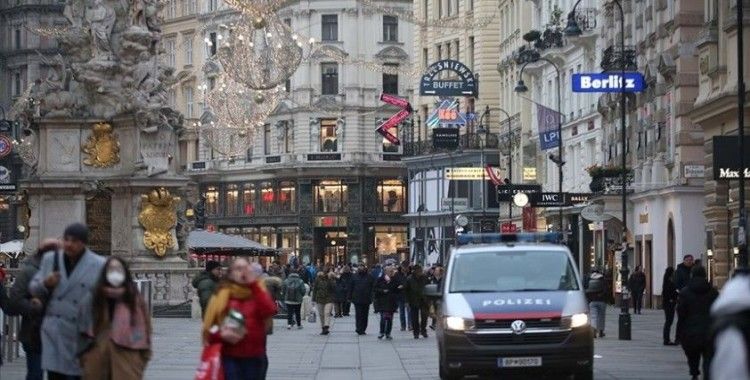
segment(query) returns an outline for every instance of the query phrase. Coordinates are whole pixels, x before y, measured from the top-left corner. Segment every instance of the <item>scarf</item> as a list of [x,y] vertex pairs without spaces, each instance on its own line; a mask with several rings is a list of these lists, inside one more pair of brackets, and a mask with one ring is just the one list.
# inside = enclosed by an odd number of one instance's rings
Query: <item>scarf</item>
[[234,299],[245,300],[251,297],[252,293],[249,286],[231,282],[227,282],[222,284],[216,292],[211,298],[206,308],[204,316],[202,331],[204,339],[208,340],[209,332],[212,326],[221,324],[228,313],[229,300]]

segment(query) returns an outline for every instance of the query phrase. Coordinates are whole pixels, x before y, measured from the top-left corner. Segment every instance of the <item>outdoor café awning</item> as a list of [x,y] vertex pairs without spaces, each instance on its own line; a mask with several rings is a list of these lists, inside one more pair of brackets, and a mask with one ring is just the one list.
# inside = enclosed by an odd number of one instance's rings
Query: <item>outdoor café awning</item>
[[0,244],[0,252],[5,253],[18,253],[23,252],[23,248],[24,242],[23,240],[13,240],[5,243]]
[[278,256],[278,250],[268,247],[259,243],[245,238],[241,236],[229,235],[217,232],[213,232],[202,230],[195,230],[189,233],[187,241],[188,250],[193,253],[201,255],[212,254],[238,255],[255,256]]

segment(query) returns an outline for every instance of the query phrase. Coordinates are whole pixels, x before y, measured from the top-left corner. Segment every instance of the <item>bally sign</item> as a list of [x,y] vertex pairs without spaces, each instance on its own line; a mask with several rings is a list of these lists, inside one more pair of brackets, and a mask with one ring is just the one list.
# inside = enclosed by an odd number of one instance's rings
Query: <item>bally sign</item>
[[[433,63],[422,77],[420,84],[420,95],[439,96],[478,96],[478,82],[473,72],[464,64],[458,61],[448,59]],[[446,71],[452,71],[455,75],[456,79],[445,80],[437,79],[440,73]]]
[[645,82],[642,74],[629,72],[631,73],[617,74],[608,73],[596,74],[574,74],[572,78],[572,88],[573,92],[593,92],[597,93],[618,92],[626,92],[631,93],[640,92],[645,89]]
[[[739,151],[739,136],[715,136],[712,141],[713,145],[713,171],[715,180],[731,180],[740,178],[740,169],[739,164],[740,160]],[[746,150],[744,157],[745,166],[744,171],[744,176],[750,179],[750,150]],[[746,146],[750,146],[750,137],[745,137],[745,142]]]
[[400,141],[397,136],[393,135],[389,130],[396,127],[408,117],[412,112],[412,108],[409,102],[405,99],[395,96],[383,93],[380,96],[380,100],[385,103],[393,105],[400,108],[401,110],[380,125],[376,131],[380,134],[392,144],[396,145],[400,145]]

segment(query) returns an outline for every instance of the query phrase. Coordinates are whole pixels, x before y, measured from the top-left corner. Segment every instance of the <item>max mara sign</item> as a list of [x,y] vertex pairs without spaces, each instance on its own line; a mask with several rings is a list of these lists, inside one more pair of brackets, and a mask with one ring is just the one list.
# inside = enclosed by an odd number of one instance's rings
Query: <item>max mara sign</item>
[[[732,180],[740,178],[740,169],[739,136],[715,136],[712,141],[713,145],[713,171],[715,180]],[[744,174],[746,178],[750,178],[750,149],[746,149],[744,157],[745,168],[744,169]],[[750,148],[750,137],[745,137],[745,145]]]
[[[435,96],[465,96],[478,97],[478,79],[470,69],[464,64],[458,61],[447,59],[433,63],[424,74],[420,82],[420,95]],[[449,70],[453,75],[448,79],[441,79],[439,74]]]

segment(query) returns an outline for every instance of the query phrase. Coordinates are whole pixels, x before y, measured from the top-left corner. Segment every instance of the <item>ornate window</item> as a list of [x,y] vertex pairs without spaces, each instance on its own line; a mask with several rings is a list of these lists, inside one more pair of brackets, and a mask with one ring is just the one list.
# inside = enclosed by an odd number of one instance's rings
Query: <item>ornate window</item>
[[320,146],[321,152],[338,152],[337,130],[337,121],[334,119],[324,119],[320,121]]
[[338,15],[322,15],[322,23],[321,21],[322,29],[322,41],[338,41]]
[[338,63],[321,63],[321,85],[322,83],[321,94],[324,95],[337,95],[339,91],[338,86],[339,86],[338,71]]
[[406,209],[406,189],[403,181],[396,179],[382,180],[378,186],[378,193],[380,208],[379,206],[379,211],[389,213],[403,213]]
[[342,181],[320,181],[315,187],[315,208],[316,212],[327,213],[335,213],[347,211],[348,205],[348,187],[340,182]]
[[231,216],[235,216],[239,214],[239,194],[238,185],[234,184],[229,184],[226,188],[225,194],[226,214],[224,215]]
[[275,195],[273,185],[271,182],[263,182],[261,185],[261,195],[259,211],[263,214],[269,214],[274,211]]
[[205,203],[206,215],[211,216],[217,216],[219,211],[219,192],[217,187],[213,186],[209,186],[204,193],[204,196],[206,200]]
[[290,213],[296,211],[296,193],[295,182],[285,181],[281,183],[279,188],[278,203],[280,212],[285,212]]
[[394,16],[383,15],[383,41],[388,42],[398,42],[398,18]]
[[256,206],[256,194],[255,185],[252,183],[247,183],[243,185],[243,215],[254,215]]

